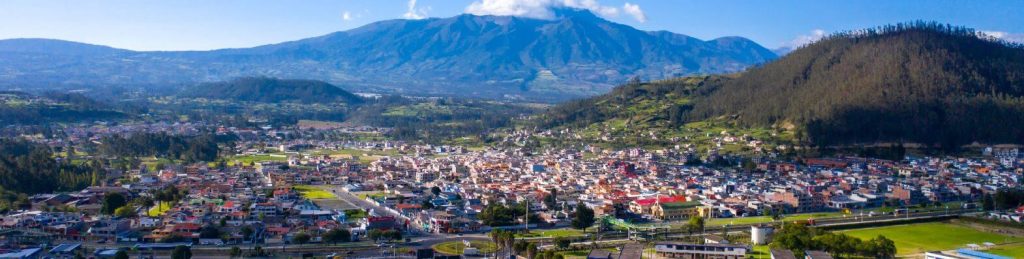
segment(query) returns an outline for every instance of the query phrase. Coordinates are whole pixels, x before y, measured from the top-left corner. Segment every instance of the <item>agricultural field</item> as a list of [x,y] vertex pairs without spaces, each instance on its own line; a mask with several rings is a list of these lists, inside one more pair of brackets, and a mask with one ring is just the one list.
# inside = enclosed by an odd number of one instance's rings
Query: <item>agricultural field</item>
[[1024,250],[1020,243],[1024,242],[1024,238],[1015,237],[981,231],[968,227],[950,223],[935,222],[926,223],[870,228],[841,231],[846,234],[863,239],[870,239],[882,234],[895,242],[897,249],[897,254],[905,256],[918,254],[930,251],[952,250],[964,247],[968,244],[981,244],[985,242],[997,243],[997,248],[1004,248],[1004,250],[994,250],[989,252],[995,253],[1000,252],[1013,254],[1019,257]]

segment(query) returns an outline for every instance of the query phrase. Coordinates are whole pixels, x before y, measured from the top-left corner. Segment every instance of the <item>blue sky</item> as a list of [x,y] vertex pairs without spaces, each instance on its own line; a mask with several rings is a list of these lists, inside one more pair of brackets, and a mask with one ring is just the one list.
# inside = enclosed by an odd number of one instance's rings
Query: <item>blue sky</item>
[[52,38],[84,42],[137,50],[199,50],[234,47],[246,47],[299,39],[357,27],[378,20],[432,17],[448,17],[467,12],[481,14],[505,14],[544,18],[546,10],[553,6],[571,6],[590,9],[610,20],[646,30],[665,30],[705,39],[727,36],[744,36],[771,48],[800,44],[827,33],[911,20],[930,20],[975,28],[1009,40],[1024,41],[1024,1],[909,1],[887,0],[832,1],[820,0],[805,1],[651,0],[334,0],[162,0],[2,0],[0,4],[0,38]]

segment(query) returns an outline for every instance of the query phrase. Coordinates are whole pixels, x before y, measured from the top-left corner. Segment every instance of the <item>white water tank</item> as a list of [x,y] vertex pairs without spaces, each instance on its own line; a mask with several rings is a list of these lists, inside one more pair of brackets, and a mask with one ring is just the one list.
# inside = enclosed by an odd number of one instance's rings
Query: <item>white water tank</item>
[[751,239],[753,244],[758,245],[764,245],[770,243],[770,237],[774,229],[770,226],[754,225],[751,228]]

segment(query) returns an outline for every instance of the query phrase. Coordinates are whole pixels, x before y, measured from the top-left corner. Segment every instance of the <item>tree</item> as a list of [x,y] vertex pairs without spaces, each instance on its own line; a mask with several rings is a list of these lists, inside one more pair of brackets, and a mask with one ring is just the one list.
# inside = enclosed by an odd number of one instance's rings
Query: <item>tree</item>
[[995,204],[993,199],[991,195],[987,194],[984,194],[982,200],[982,204],[983,210],[988,211],[994,210],[995,208]]
[[221,232],[219,228],[213,225],[206,225],[200,229],[200,238],[218,238],[221,236]]
[[119,250],[115,253],[114,258],[115,259],[129,259],[129,256],[126,251],[122,250]]
[[571,240],[565,237],[556,237],[554,240],[555,246],[561,249],[565,249],[570,247],[571,243]]
[[537,255],[538,249],[535,243],[529,243],[526,248],[527,256],[526,256],[528,259],[532,259],[536,257]]
[[433,186],[431,189],[431,193],[435,196],[436,196],[440,195],[441,191],[440,187],[437,186]]
[[775,248],[782,248],[792,250],[798,257],[802,257],[803,251],[813,249],[815,243],[813,239],[815,235],[810,228],[802,224],[785,224],[783,228],[774,234],[770,247]]
[[308,234],[304,232],[300,232],[300,233],[295,234],[292,238],[293,241],[298,244],[305,244],[309,242],[311,238],[312,237]]
[[114,213],[115,217],[127,218],[132,216],[135,215],[135,207],[130,205],[126,205],[116,209]]
[[544,197],[544,203],[547,207],[549,209],[554,209],[557,205],[557,201],[558,191],[556,188],[552,188],[548,191],[551,193]]
[[240,231],[241,231],[244,240],[250,240],[253,236],[254,232],[255,232],[253,228],[249,226],[245,226],[243,227],[242,227]]
[[894,242],[884,236],[880,235],[875,238],[869,241],[871,245],[870,251],[874,254],[870,255],[876,258],[895,258],[896,252],[896,247]]
[[171,258],[174,259],[189,259],[193,256],[191,250],[188,246],[180,245],[174,248],[171,254]]
[[426,210],[433,209],[434,207],[433,203],[428,199],[426,199],[422,201],[421,204],[422,209]]
[[349,242],[351,239],[351,234],[349,230],[340,228],[335,228],[325,233],[322,238],[323,238],[324,242],[336,243],[341,242]]
[[703,217],[695,216],[691,216],[688,221],[687,227],[691,229],[691,232],[702,231],[704,230],[705,224]]
[[111,215],[115,213],[117,209],[127,205],[127,200],[122,194],[118,193],[109,193],[105,195],[102,204],[101,211],[106,214]]
[[231,248],[230,253],[230,257],[238,257],[242,255],[242,252],[240,248],[236,246],[235,246]]
[[578,229],[585,229],[593,225],[595,221],[594,211],[581,202],[577,203],[575,215],[571,223],[572,227]]

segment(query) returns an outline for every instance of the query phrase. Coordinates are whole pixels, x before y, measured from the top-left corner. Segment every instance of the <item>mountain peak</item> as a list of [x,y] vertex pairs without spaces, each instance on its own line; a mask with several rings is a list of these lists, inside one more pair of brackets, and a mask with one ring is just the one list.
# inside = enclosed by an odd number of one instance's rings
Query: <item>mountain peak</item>
[[605,20],[599,17],[589,10],[576,8],[566,7],[559,7],[557,8],[553,8],[552,11],[556,19],[570,19],[593,20]]

